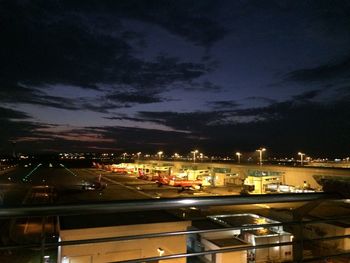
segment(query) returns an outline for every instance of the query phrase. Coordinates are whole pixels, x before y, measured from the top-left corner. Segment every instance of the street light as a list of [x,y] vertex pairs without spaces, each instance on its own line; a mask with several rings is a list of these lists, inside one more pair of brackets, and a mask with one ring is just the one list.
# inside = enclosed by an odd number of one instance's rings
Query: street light
[[123,157],[124,161],[125,161],[127,153],[125,153],[127,152],[123,153]]
[[196,154],[197,152],[198,154],[198,150],[195,150],[190,152],[193,153],[193,161],[195,164]]
[[164,152],[160,151],[157,153],[159,157],[159,161],[160,160],[163,153]]
[[303,165],[303,157],[305,154],[306,153],[298,152],[298,155],[300,155],[300,161],[302,167]]
[[238,163],[240,163],[240,158],[242,154],[240,152],[236,152],[236,154],[238,158]]
[[267,150],[265,148],[261,148],[257,150],[255,150],[259,152],[259,160],[261,166],[262,164],[262,153]]

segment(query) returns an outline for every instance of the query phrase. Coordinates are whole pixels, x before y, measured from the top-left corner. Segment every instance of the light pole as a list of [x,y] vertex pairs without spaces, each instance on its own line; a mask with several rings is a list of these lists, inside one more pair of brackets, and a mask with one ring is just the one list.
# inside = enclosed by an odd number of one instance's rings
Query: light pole
[[161,160],[161,157],[163,153],[164,152],[160,151],[157,153],[159,157],[159,160]]
[[240,159],[242,154],[240,152],[236,152],[236,154],[238,158],[238,163],[240,163]]
[[259,157],[260,167],[262,164],[262,153],[267,150],[265,148],[261,148],[257,150],[255,150],[259,152]]
[[126,158],[127,153],[125,153],[127,152],[123,153],[123,157],[124,163]]
[[303,165],[303,157],[305,154],[306,153],[298,152],[298,155],[300,155],[300,161],[302,167]]
[[198,150],[195,150],[190,153],[193,153],[193,163],[195,163],[196,155],[197,152],[198,154]]

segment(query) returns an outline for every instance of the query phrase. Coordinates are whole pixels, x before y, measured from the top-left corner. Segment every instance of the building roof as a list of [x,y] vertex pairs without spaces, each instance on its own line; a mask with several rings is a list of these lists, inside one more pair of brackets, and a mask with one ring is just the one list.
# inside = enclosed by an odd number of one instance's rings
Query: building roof
[[225,238],[221,239],[212,239],[214,240],[209,239],[208,241],[209,241],[217,246],[221,248],[225,247],[229,247],[242,246],[249,245],[248,243],[244,242],[244,241],[237,238]]
[[279,234],[275,232],[268,229],[264,229],[266,228],[262,229],[258,229],[250,230],[245,230],[244,232],[252,234],[255,236],[268,236],[277,235]]
[[60,230],[68,230],[88,228],[107,227],[129,225],[147,224],[158,223],[164,223],[184,221],[184,220],[177,217],[172,214],[162,211],[149,211],[145,212],[131,212],[125,213],[103,214],[80,215],[76,216],[62,216],[59,218],[60,226]]
[[[249,225],[267,224],[270,223],[277,223],[279,222],[270,219],[253,214],[235,214],[231,215],[226,215],[212,216],[208,217],[210,218],[215,222],[222,225],[229,227],[237,227]],[[264,220],[264,222],[258,221],[262,219]]]
[[286,172],[276,171],[272,171],[268,170],[264,171],[260,170],[253,170],[249,169],[248,172],[248,176],[259,177],[267,177],[274,176],[274,177],[278,176],[278,177],[283,175]]
[[193,220],[192,222],[192,226],[197,228],[201,230],[218,229],[223,228],[223,226],[222,225],[215,222],[211,220],[207,219],[202,219],[200,220]]

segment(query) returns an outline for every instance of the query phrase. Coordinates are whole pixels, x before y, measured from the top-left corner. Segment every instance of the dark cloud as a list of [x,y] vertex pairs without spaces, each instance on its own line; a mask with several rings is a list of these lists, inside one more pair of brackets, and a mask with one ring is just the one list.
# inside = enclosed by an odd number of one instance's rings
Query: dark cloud
[[[306,100],[301,96],[287,101],[275,103],[264,107],[245,109],[234,109],[230,111],[198,112],[179,113],[175,112],[140,112],[137,117],[122,116],[106,117],[112,120],[128,120],[138,122],[152,122],[170,127],[176,131],[168,131],[151,129],[114,127],[90,127],[53,133],[38,125],[31,123],[15,122],[6,120],[10,125],[9,131],[1,138],[9,138],[9,134],[23,137],[27,136],[32,138],[39,135],[37,141],[24,141],[17,144],[28,147],[33,144],[39,148],[45,146],[45,141],[39,138],[47,138],[50,142],[50,148],[64,150],[66,146],[73,150],[92,149],[115,149],[119,151],[135,151],[154,152],[158,150],[187,152],[194,147],[199,147],[202,151],[214,154],[229,154],[236,150],[253,151],[260,145],[265,145],[270,153],[274,152],[280,154],[294,154],[301,149],[311,155],[323,156],[340,156],[347,153],[350,143],[350,139],[347,132],[350,128],[350,106],[349,99],[343,98],[335,102],[324,104]],[[9,112],[5,111],[5,115],[12,113],[12,117],[27,117],[16,112]],[[247,122],[237,120],[237,118],[249,118]],[[231,116],[233,121],[223,121],[230,118]],[[254,117],[254,121],[251,121],[250,117]],[[15,129],[21,132],[14,133]],[[23,133],[24,127],[27,132]],[[1,134],[5,134],[2,129]]]
[[132,85],[136,87],[146,88],[148,92],[152,91],[164,91],[164,87],[173,83],[181,82],[185,82],[190,83],[194,79],[199,77],[209,72],[211,70],[205,64],[201,64],[188,62],[182,62],[177,58],[172,57],[158,56],[154,62],[148,62],[140,63],[139,67],[133,72],[128,72],[122,77],[123,84]]
[[343,37],[349,36],[350,20],[350,3],[347,1],[339,1],[335,3],[330,0],[325,0],[321,1],[314,1],[312,6],[309,5],[309,9],[311,9],[313,14],[314,19],[318,17],[318,23],[320,24],[320,28],[322,28],[327,36],[335,36],[339,35]]
[[80,104],[79,106],[81,110],[87,110],[104,113],[108,113],[111,110],[122,108],[127,108],[131,107],[136,104],[146,104],[162,102],[167,101],[166,99],[162,98],[156,93],[151,94],[146,91],[143,94],[141,91],[135,92],[137,91],[126,91],[120,90],[122,91],[117,91],[109,92],[105,95],[97,98],[95,100],[91,101],[80,99]]
[[61,97],[55,96],[51,96],[40,90],[32,87],[24,86],[20,84],[14,85],[16,84],[9,85],[3,84],[3,85],[0,91],[0,101],[6,103],[19,103],[34,104],[38,105],[71,110],[75,110],[79,109],[76,100],[68,98]]
[[31,136],[38,129],[42,128],[46,128],[48,126],[42,124],[33,122],[29,120],[29,116],[25,113],[15,110],[7,108],[0,107],[0,119],[2,128],[0,130],[0,152],[11,152],[11,141],[15,141],[20,138],[25,138],[23,137]]
[[143,122],[146,120],[139,118],[129,117],[125,116],[121,117],[123,116],[112,116],[110,117],[104,117],[105,119],[114,120],[129,120],[138,122],[141,121],[139,122]]
[[296,70],[291,72],[287,74],[286,79],[288,81],[293,81],[307,83],[311,82],[332,81],[344,79],[350,79],[350,57],[339,61],[326,63],[326,64],[312,68],[302,69]]
[[338,88],[337,91],[339,94],[339,96],[345,98],[343,99],[347,99],[350,100],[350,86],[348,85],[344,85],[346,86],[340,87]]
[[310,91],[307,91],[301,94],[294,96],[293,95],[294,100],[302,101],[306,100],[310,100],[315,98],[322,93],[322,90],[314,90]]
[[[331,0],[309,1],[302,1],[284,0],[286,1],[275,0],[264,2],[257,0],[253,0],[249,1],[231,1],[229,5],[227,5],[225,11],[231,15],[230,19],[247,18],[247,22],[251,21],[254,23],[258,18],[263,26],[266,22],[265,18],[270,20],[271,16],[275,19],[282,16],[281,24],[274,23],[273,26],[278,30],[282,29],[281,33],[287,32],[287,34],[294,33],[294,29],[301,25],[300,30],[308,34],[320,34],[324,37],[332,38],[333,37],[341,37],[344,39],[349,37],[350,19],[350,5],[348,1],[339,1],[335,2]],[[286,36],[275,34],[275,38],[285,37]],[[271,31],[276,33],[276,30]],[[291,21],[293,23],[287,23]]]
[[135,104],[146,104],[167,101],[164,99],[159,97],[157,93],[153,94],[145,92],[144,95],[141,91],[136,92],[122,91],[124,90],[118,91],[106,92],[106,95],[97,96],[94,98],[71,98],[48,95],[45,91],[45,88],[39,89],[29,86],[24,86],[20,84],[16,85],[4,85],[0,92],[0,101],[6,103],[24,103],[70,110],[87,110],[104,113],[108,113],[110,110],[128,107],[130,107]]
[[229,100],[225,101],[212,101],[208,102],[209,106],[213,108],[215,110],[220,110],[233,109],[239,107],[237,106],[241,106],[239,105],[241,104],[234,100]]
[[106,96],[108,100],[116,101],[126,103],[138,103],[145,104],[152,103],[160,102],[164,101],[160,98],[151,94],[142,94],[134,92],[127,92],[129,93],[121,92],[115,92],[111,94],[109,94]]
[[92,88],[97,81],[104,82],[110,81],[108,72],[113,64],[127,60],[130,47],[127,43],[116,36],[97,34],[85,26],[80,15],[62,10],[59,6],[53,7],[51,1],[46,5],[42,2],[36,5],[26,4],[21,5],[15,1],[2,4],[2,32],[7,36],[1,43],[2,71],[0,79],[12,80],[13,84],[20,81],[30,84],[55,83],[66,83]]
[[[226,30],[214,19],[217,18],[218,6],[212,1],[205,0],[200,2],[191,0],[168,1],[154,0],[145,1],[131,0],[123,0],[119,1],[106,1],[102,4],[95,1],[84,1],[84,10],[107,13],[117,16],[155,24],[160,26],[172,33],[183,37],[199,45],[208,46],[221,39],[227,34]],[[71,1],[63,1],[66,7],[77,8],[81,9],[81,5]]]
[[1,120],[8,119],[6,120],[15,119],[27,119],[30,117],[27,114],[22,112],[7,108],[1,107],[0,108],[0,118]]
[[135,117],[131,117],[123,115],[118,116],[104,117],[105,119],[114,120],[124,120],[136,122],[151,122],[159,124],[164,124],[164,122],[162,120],[150,119],[139,118]]
[[217,92],[223,89],[222,88],[222,87],[213,83],[209,81],[205,81],[201,82],[190,82],[189,85],[182,87],[186,90],[193,91],[200,91],[213,92]]
[[163,112],[153,112],[143,111],[138,113],[138,119],[162,124],[177,130],[184,130],[194,132],[201,132],[208,129],[208,127],[217,127],[235,125],[239,126],[248,123],[255,123],[273,121],[290,118],[296,114],[303,114],[303,111],[307,112],[316,108],[322,108],[324,104],[318,103],[313,103],[309,100],[320,94],[320,91],[316,91],[305,92],[293,97],[289,100],[271,103],[265,106],[259,106],[244,108],[236,108],[240,105],[235,102],[237,101],[220,101],[210,102],[216,109],[212,111],[207,111],[185,112],[183,113],[167,111]]
[[232,125],[243,141],[249,140],[248,136],[258,144],[268,144],[274,152],[290,154],[304,148],[309,154],[337,156],[347,155],[347,149],[350,145],[350,137],[344,132],[350,128],[349,116],[350,117],[349,100],[345,100],[341,99],[340,101],[324,104],[314,102],[302,103],[299,101],[289,101],[281,103],[277,103],[268,107],[261,108],[248,111],[242,111],[237,113],[245,116],[250,115],[260,116],[262,120],[243,124]]
[[199,131],[205,127],[207,123],[212,121],[216,121],[218,117],[218,112],[190,112],[182,113],[166,111],[167,112],[154,112],[142,111],[138,113],[138,117],[150,121],[156,122],[175,129],[175,130],[188,131]]
[[255,101],[269,104],[276,103],[276,100],[270,98],[258,96],[249,96],[251,97],[247,97],[246,100],[251,101]]
[[[31,140],[18,141],[17,146],[23,148],[27,148],[35,146],[38,149],[45,151],[67,151],[68,148],[71,151],[109,151],[120,152],[124,151],[133,152],[137,152],[141,150],[145,153],[154,153],[163,149],[181,151],[190,147],[192,139],[180,132],[155,130],[153,129],[148,129],[117,127],[85,127],[87,128],[73,129],[69,131],[52,134],[44,140],[35,140],[36,138],[32,137]],[[173,143],[168,143],[169,139],[173,141]]]
[[130,151],[138,151],[142,150],[145,152],[149,152],[151,153],[156,152],[159,150],[179,150],[190,149],[192,140],[188,136],[186,133],[179,132],[173,131],[165,131],[150,129],[133,128],[115,127],[90,127],[91,129],[95,129],[103,134],[104,137],[109,138],[117,138],[115,144],[109,144]]
[[[208,152],[231,153],[234,149],[253,150],[261,144],[281,153],[303,149],[311,153],[346,153],[350,147],[347,132],[349,128],[350,97],[348,86],[350,75],[350,60],[347,51],[334,49],[345,45],[349,39],[350,7],[347,2],[320,1],[297,3],[293,1],[247,1],[224,2],[184,0],[174,1],[151,0],[147,1],[130,0],[110,1],[55,1],[0,1],[0,19],[2,38],[0,42],[0,104],[15,106],[26,104],[69,110],[86,110],[108,114],[108,126],[125,121],[132,125],[158,129],[107,127],[66,128],[34,122],[30,117],[40,119],[41,115],[33,116],[8,108],[0,107],[0,117],[3,127],[0,131],[0,142],[5,144],[14,139],[29,149],[45,149],[50,141],[50,148],[64,150],[105,149],[155,151],[160,149],[187,151],[197,146]],[[308,91],[294,96],[284,101],[275,101],[267,97],[286,98],[284,91],[262,93],[258,87],[250,86],[248,90],[265,97],[250,96],[244,91],[239,95],[247,98],[235,101],[235,90],[225,90],[230,95],[216,94],[212,99],[208,96],[223,91],[220,85],[229,86],[237,81],[237,85],[248,86],[267,81],[273,69],[290,67],[299,62],[300,68],[283,76],[283,85],[291,89],[301,83]],[[163,45],[175,46],[171,39],[181,42],[182,47],[172,56],[162,50],[157,58],[149,54],[158,54],[158,47],[150,47],[148,41],[158,41],[158,33]],[[191,97],[183,99],[179,105],[185,108],[169,110],[163,104],[171,99],[171,94],[192,91]],[[337,54],[344,58],[306,69],[305,64],[310,65],[310,54],[324,58],[331,49],[329,56]],[[157,110],[143,111],[134,114],[136,107],[125,115],[117,113],[117,109],[158,102]],[[200,92],[208,92],[204,101],[210,101],[201,110],[191,111],[203,95],[193,98]],[[57,90],[60,86],[71,87],[75,92],[66,92],[61,96]],[[289,57],[299,53],[304,56],[290,62]],[[318,100],[335,91],[330,100]],[[244,73],[248,68],[252,73],[247,77]],[[312,45],[315,40],[320,40],[320,45]],[[74,125],[73,121],[67,118],[69,124]],[[260,70],[261,60],[265,66]],[[298,48],[307,51],[298,53]],[[272,54],[276,54],[276,58],[270,59]]]
[[[109,113],[110,110],[113,110],[121,108],[129,107],[128,105],[124,104],[113,103],[102,100],[103,101],[93,103],[89,102],[84,102],[80,105],[79,110],[87,110],[95,112],[104,113]],[[97,98],[100,99],[104,99],[104,97],[102,98]]]
[[[166,90],[172,84],[179,84],[190,85],[193,80],[207,73],[211,70],[206,64],[200,63],[184,62],[175,57],[159,56],[147,62],[133,55],[135,51],[128,41],[143,38],[136,33],[123,28],[120,18],[136,16],[134,19],[149,20],[158,13],[153,10],[160,11],[151,3],[135,2],[99,3],[92,14],[90,9],[96,5],[92,2],[86,4],[85,8],[77,9],[70,2],[38,1],[34,4],[18,1],[5,2],[1,4],[0,10],[2,30],[2,34],[7,36],[0,43],[0,82],[2,89],[1,101],[11,103],[27,103],[73,110],[82,108],[101,112],[106,111],[95,101],[76,100],[47,95],[44,91],[47,84],[68,84],[73,90],[75,86],[84,88],[100,90],[110,95],[111,100],[105,109],[110,109],[124,107],[139,103],[152,103],[164,101],[157,95]],[[146,8],[144,14],[129,8],[134,6]],[[120,90],[121,85],[132,87],[131,91]],[[161,22],[163,18],[154,18],[154,23]],[[160,2],[161,6],[168,10],[167,4]],[[176,24],[183,24],[185,21],[176,21]]]
[[[155,120],[175,129],[190,131],[193,136],[191,145],[197,145],[209,151],[219,153],[230,152],[236,149],[251,151],[260,145],[265,145],[271,149],[268,150],[280,154],[294,154],[302,149],[312,155],[335,156],[346,155],[350,146],[350,138],[347,133],[350,128],[350,98],[341,98],[337,101],[326,104],[309,101],[317,92],[313,94],[303,94],[283,102],[277,102],[264,107],[260,107],[227,111],[178,113],[172,112],[142,112],[138,114],[144,119]],[[207,138],[203,141],[197,138]]]

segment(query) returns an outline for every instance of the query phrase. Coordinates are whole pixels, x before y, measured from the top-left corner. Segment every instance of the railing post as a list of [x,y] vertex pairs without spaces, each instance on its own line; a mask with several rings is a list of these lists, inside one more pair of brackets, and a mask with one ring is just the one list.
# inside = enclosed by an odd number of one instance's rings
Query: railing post
[[303,252],[304,248],[303,235],[303,227],[302,220],[300,220],[296,227],[295,227],[293,235],[294,235],[293,242],[293,262],[302,262],[303,260]]
[[296,241],[293,245],[293,258],[294,262],[301,262],[303,261],[304,241],[303,243],[304,235],[303,230],[304,226],[303,221],[304,216],[306,215],[312,210],[319,205],[322,201],[323,200],[315,200],[309,202],[293,211],[293,221],[299,222],[296,226],[294,233],[294,237],[293,241]]
[[47,221],[47,217],[45,215],[42,219],[42,223],[41,240],[41,254],[40,263],[44,263],[45,249],[46,236],[45,231],[46,233],[45,229],[46,221]]

